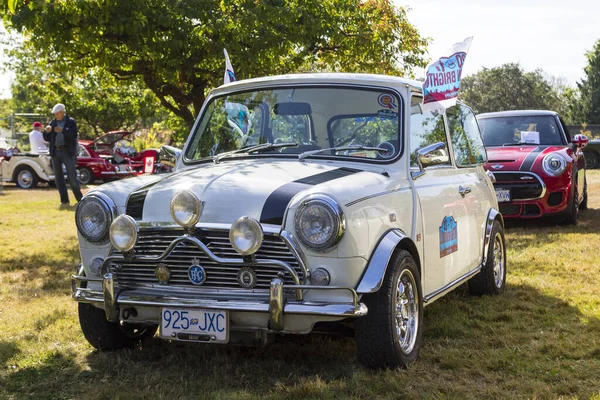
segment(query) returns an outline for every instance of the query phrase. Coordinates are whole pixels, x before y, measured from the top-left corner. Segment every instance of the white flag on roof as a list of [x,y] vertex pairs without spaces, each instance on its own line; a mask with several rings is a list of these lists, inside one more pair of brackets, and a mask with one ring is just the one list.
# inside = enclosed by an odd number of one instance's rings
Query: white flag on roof
[[236,81],[232,65],[231,64],[228,53],[226,49],[224,49],[224,53],[225,57],[226,65],[224,77],[224,84],[227,84]]

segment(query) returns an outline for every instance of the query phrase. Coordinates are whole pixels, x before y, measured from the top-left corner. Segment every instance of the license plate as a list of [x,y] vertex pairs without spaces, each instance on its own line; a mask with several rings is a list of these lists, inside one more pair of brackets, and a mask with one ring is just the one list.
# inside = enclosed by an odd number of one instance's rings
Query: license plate
[[496,189],[496,194],[498,203],[499,202],[507,202],[511,201],[510,194],[510,190],[506,189]]
[[118,167],[119,171],[124,172],[128,171],[127,170],[127,166],[125,165],[118,165]]
[[227,343],[229,340],[229,323],[227,311],[217,310],[187,309],[175,308],[161,308],[161,325],[160,336],[165,339],[217,343]]

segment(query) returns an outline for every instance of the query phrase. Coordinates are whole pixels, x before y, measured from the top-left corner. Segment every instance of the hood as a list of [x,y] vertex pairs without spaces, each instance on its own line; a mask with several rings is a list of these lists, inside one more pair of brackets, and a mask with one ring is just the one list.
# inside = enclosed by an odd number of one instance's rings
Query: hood
[[231,161],[218,164],[208,163],[172,174],[159,181],[151,182],[132,193],[127,202],[127,213],[136,219],[146,222],[160,222],[173,221],[170,212],[170,201],[177,192],[186,189],[194,192],[204,205],[200,223],[217,223],[230,224],[240,217],[246,215],[266,224],[281,225],[286,208],[295,196],[321,191],[333,194],[334,199],[343,205],[349,196],[357,198],[356,190],[351,189],[358,181],[361,188],[360,196],[381,190],[381,182],[387,179],[382,175],[353,168],[314,163],[302,163],[295,161]]
[[492,172],[509,171],[531,171],[534,166],[542,160],[545,155],[554,152],[564,152],[566,146],[530,145],[519,145],[521,146],[486,147],[488,158],[488,162],[484,167]]
[[110,131],[96,139],[92,142],[104,145],[112,145],[120,140],[124,139],[128,139],[132,132],[124,131]]

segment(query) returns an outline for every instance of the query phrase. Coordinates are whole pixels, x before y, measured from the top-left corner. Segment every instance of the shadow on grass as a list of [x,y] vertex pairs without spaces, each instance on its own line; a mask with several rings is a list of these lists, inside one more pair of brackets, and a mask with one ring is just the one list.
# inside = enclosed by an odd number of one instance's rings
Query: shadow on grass
[[17,249],[13,252],[9,254],[0,255],[0,272],[12,272],[25,271],[23,278],[25,282],[31,282],[40,279],[43,283],[42,289],[50,291],[58,289],[64,289],[70,287],[70,275],[75,271],[75,267],[79,259],[79,254],[78,245],[76,241],[64,244],[56,249],[54,254],[47,254],[39,252],[31,254],[24,254]]
[[[110,352],[90,351],[86,358],[90,369],[77,367],[74,356],[59,351],[38,364],[7,374],[2,384],[20,396],[25,395],[42,398],[50,391],[56,395],[45,398],[68,397],[84,393],[86,398],[282,398],[347,397],[370,398],[390,395],[405,397],[513,397],[517,395],[529,397],[552,397],[566,395],[592,397],[600,367],[596,363],[600,348],[595,336],[600,328],[600,321],[595,318],[584,317],[579,310],[561,299],[542,294],[532,286],[508,286],[505,295],[473,297],[462,287],[425,309],[424,342],[419,362],[408,370],[390,371],[370,371],[359,365],[355,356],[356,348],[353,338],[333,338],[320,335],[286,336],[265,347],[244,347],[221,345],[206,345],[162,341],[156,337],[135,349]],[[585,375],[572,369],[576,359],[577,368],[584,369]],[[576,384],[569,384],[571,376],[577,375]],[[52,321],[37,321],[42,326]],[[479,385],[473,385],[470,379],[479,381]],[[561,372],[558,379],[552,371]],[[449,387],[449,381],[457,382]]]

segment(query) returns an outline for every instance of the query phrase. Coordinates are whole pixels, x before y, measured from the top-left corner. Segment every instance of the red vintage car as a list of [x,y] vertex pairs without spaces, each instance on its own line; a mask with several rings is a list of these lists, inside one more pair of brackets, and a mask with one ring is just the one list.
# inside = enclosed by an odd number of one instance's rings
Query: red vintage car
[[117,179],[132,176],[139,174],[136,168],[137,166],[128,159],[122,156],[113,149],[115,143],[111,143],[110,133],[93,141],[85,140],[80,140],[77,158],[77,167],[79,178],[81,184],[87,184],[92,183],[97,180],[105,180]]
[[483,167],[494,174],[495,180],[494,185],[501,212],[506,219],[552,217],[561,222],[576,224],[579,216],[579,210],[587,208],[587,191],[585,161],[582,149],[587,143],[587,138],[583,135],[576,135],[571,138],[562,119],[555,111],[510,111],[480,114],[477,118],[488,154],[488,163]]

